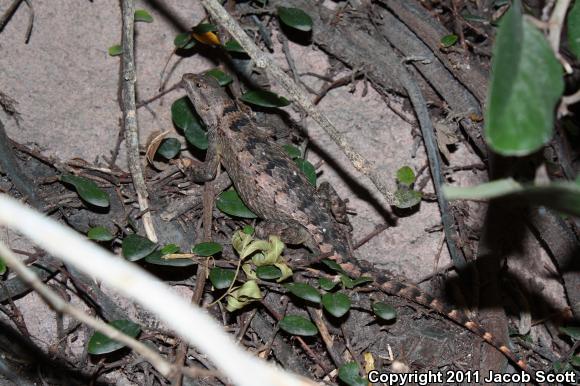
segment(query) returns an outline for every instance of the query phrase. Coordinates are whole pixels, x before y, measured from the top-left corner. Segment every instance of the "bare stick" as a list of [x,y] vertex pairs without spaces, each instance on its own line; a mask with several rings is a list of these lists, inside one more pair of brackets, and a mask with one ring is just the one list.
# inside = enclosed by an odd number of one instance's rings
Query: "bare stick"
[[122,70],[121,74],[123,115],[125,130],[129,166],[137,196],[140,210],[143,214],[143,224],[148,238],[154,242],[158,241],[149,209],[148,194],[143,175],[139,153],[139,138],[136,112],[135,89],[136,75],[134,57],[134,15],[135,7],[134,0],[122,0],[123,25],[122,46],[123,47],[122,60]]
[[14,0],[5,12],[5,13],[0,16],[0,32],[1,32],[14,13],[15,13],[18,8],[20,4],[23,0]]
[[[77,308],[66,302],[39,279],[34,272],[21,262],[7,246],[0,242],[0,254],[6,264],[38,293],[57,313],[66,314],[100,332],[110,338],[126,345],[136,352],[143,356],[161,374],[166,377],[177,370],[175,367],[165,360],[157,353],[144,344],[136,340],[98,319],[94,318]],[[181,369],[191,377],[214,376],[215,372],[193,368]]]
[[261,51],[239,25],[216,0],[200,0],[203,5],[210,15],[237,40],[258,68],[266,70],[288,93],[290,98],[317,122],[346,155],[357,170],[367,176],[383,195],[389,204],[395,203],[394,194],[388,190],[381,177],[376,173],[374,165],[357,152],[353,148],[344,138],[326,116],[320,112],[310,100],[308,95],[275,63],[270,55]]

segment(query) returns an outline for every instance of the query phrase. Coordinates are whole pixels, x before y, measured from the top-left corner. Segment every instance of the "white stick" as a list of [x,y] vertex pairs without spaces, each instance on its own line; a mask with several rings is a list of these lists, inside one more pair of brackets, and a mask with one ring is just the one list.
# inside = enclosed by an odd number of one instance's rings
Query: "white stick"
[[0,223],[27,236],[48,252],[66,263],[71,264],[83,272],[94,277],[128,297],[133,299],[155,314],[189,343],[203,351],[223,373],[230,377],[235,385],[246,386],[297,386],[316,385],[311,381],[282,371],[252,356],[237,346],[232,338],[207,314],[172,292],[169,287],[137,266],[113,255],[71,229],[50,219],[4,194],[0,194]]

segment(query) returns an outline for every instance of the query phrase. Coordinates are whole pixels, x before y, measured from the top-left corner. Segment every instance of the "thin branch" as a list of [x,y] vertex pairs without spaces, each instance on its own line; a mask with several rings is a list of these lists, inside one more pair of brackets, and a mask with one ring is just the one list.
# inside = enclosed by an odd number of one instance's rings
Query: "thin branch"
[[211,361],[239,386],[315,386],[314,382],[282,371],[257,359],[235,344],[234,340],[209,315],[177,295],[165,284],[136,265],[114,255],[83,237],[73,230],[46,217],[5,194],[0,194],[0,223],[32,239],[49,253],[84,272],[135,301],[154,314],[188,342],[203,351]]
[[367,176],[383,195],[389,204],[393,204],[395,200],[393,192],[389,191],[383,180],[376,171],[374,165],[357,152],[338,131],[328,118],[318,110],[303,90],[273,61],[272,56],[261,51],[239,25],[218,2],[218,0],[200,0],[209,14],[237,40],[254,62],[257,68],[263,69],[284,88],[292,100],[317,122],[346,155],[357,170]]
[[[23,263],[19,260],[7,246],[0,242],[0,253],[5,263],[37,292],[57,313],[66,314],[83,323],[112,339],[122,343],[141,355],[164,376],[167,377],[177,369],[158,354],[147,346],[98,319],[92,317],[81,310],[66,302],[46,285]],[[191,377],[214,376],[214,372],[201,369],[191,368],[179,368]]]
[[7,23],[16,11],[23,0],[14,0],[5,12],[0,17],[0,32],[1,32]]
[[143,224],[147,235],[150,240],[154,242],[158,241],[149,209],[148,194],[143,175],[139,153],[139,139],[136,110],[135,95],[135,89],[136,75],[134,57],[134,17],[135,7],[134,0],[122,0],[123,28],[122,45],[123,49],[122,58],[122,69],[121,73],[123,116],[124,121],[129,168],[132,176],[133,182],[136,192],[140,210],[143,214]]
[[569,63],[560,55],[559,50],[561,36],[564,22],[565,22],[567,11],[571,1],[569,0],[557,0],[548,23],[549,30],[548,37],[552,49],[568,74],[572,74],[572,69]]

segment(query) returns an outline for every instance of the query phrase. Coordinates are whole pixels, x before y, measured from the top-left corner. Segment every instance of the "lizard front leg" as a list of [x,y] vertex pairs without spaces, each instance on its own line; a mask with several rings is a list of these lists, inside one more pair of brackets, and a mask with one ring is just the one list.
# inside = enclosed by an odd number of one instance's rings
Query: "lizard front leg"
[[177,165],[184,174],[192,181],[198,183],[209,181],[215,178],[220,162],[220,147],[219,142],[217,139],[217,130],[210,128],[208,130],[208,147],[206,153],[205,162],[195,162],[191,159],[187,158],[178,160]]

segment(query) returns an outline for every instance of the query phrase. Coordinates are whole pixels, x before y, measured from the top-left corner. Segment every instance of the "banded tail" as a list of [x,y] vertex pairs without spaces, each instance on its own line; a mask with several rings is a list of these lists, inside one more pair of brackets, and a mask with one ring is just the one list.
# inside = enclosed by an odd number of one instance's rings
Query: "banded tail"
[[442,301],[428,294],[419,288],[415,286],[398,281],[383,275],[377,275],[375,270],[371,270],[365,263],[361,264],[353,259],[348,259],[348,263],[342,263],[341,265],[346,272],[355,274],[355,276],[368,276],[374,279],[378,288],[382,291],[390,295],[401,297],[433,310],[467,329],[501,352],[519,368],[529,374],[535,379],[534,375],[524,360],[517,355],[491,333],[487,331],[476,322],[469,319],[464,312],[453,308]]

